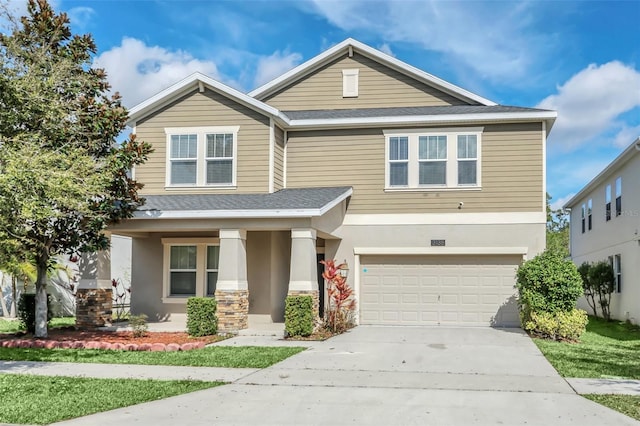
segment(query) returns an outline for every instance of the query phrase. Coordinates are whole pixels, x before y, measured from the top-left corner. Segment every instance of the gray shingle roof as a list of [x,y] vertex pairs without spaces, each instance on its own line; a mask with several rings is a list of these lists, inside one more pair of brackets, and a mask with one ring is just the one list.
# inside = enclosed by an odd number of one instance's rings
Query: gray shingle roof
[[146,201],[145,205],[139,207],[138,211],[146,212],[155,211],[201,211],[250,210],[254,211],[267,210],[298,210],[321,209],[351,191],[351,187],[325,187],[319,188],[284,189],[270,194],[208,194],[188,195],[184,194],[156,195],[145,196]]
[[366,118],[387,117],[410,116],[445,115],[454,114],[458,115],[471,114],[509,113],[526,112],[542,112],[548,110],[510,106],[496,105],[492,106],[476,105],[461,105],[457,106],[431,106],[409,107],[375,108],[320,110],[281,111],[293,120],[316,119]]

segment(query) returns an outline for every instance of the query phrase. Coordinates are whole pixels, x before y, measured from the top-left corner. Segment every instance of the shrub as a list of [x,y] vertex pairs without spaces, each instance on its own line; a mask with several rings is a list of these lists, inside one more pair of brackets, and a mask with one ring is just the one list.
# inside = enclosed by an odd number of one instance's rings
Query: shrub
[[531,312],[528,319],[523,320],[523,328],[528,332],[539,337],[555,340],[568,341],[578,341],[580,337],[585,331],[588,320],[587,313],[583,310],[573,308],[571,311],[558,311],[553,313],[547,312]]
[[[35,309],[36,305],[35,298],[36,295],[32,293],[22,293],[19,299],[17,308],[21,327],[25,329],[29,333],[35,333]],[[47,294],[47,326],[53,315],[50,305],[51,301],[51,296]]]
[[519,301],[521,308],[524,312],[546,312],[550,313],[561,312],[567,312],[573,309],[579,296],[583,294],[582,280],[574,264],[557,253],[545,251],[534,258],[522,264],[517,270],[517,286],[519,293]]
[[328,303],[325,312],[325,327],[333,333],[342,333],[353,326],[354,322],[354,314],[356,306],[356,301],[352,298],[353,290],[347,283],[346,278],[341,275],[340,271],[346,267],[345,263],[337,265],[334,260],[320,261],[325,266],[325,270],[322,275],[327,282],[327,287]]
[[133,337],[142,337],[146,335],[148,330],[148,326],[147,321],[148,317],[144,314],[138,315],[129,315],[129,324],[132,329]]
[[214,335],[218,332],[217,307],[217,303],[214,298],[206,297],[190,297],[187,301],[187,331],[189,335],[197,337],[203,336]]
[[287,336],[308,336],[312,334],[314,326],[313,300],[312,296],[287,296],[285,303],[285,332]]

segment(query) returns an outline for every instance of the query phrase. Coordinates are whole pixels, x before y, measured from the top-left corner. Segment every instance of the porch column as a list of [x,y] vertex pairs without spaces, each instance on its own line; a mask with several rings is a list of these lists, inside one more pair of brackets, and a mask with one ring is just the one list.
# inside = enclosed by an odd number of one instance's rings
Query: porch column
[[224,333],[235,332],[248,327],[248,291],[246,249],[246,230],[236,229],[221,229],[219,233],[220,245],[218,280],[216,286],[215,297],[217,301],[218,325],[219,331]]
[[81,329],[89,329],[112,324],[112,293],[111,270],[111,254],[109,249],[103,251],[83,254],[80,259],[79,264],[79,272],[80,278],[76,295],[76,326]]
[[308,295],[312,296],[313,302],[314,316],[318,317],[319,309],[319,294],[317,272],[318,267],[317,263],[316,246],[316,230],[308,228],[296,228],[291,230],[291,244],[290,277],[288,292],[288,296]]

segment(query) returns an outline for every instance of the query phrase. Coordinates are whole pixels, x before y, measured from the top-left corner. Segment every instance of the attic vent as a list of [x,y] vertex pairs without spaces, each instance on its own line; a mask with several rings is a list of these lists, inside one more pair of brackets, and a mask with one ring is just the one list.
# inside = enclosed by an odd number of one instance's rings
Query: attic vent
[[358,83],[359,69],[346,69],[342,71],[343,77],[343,97],[358,97]]

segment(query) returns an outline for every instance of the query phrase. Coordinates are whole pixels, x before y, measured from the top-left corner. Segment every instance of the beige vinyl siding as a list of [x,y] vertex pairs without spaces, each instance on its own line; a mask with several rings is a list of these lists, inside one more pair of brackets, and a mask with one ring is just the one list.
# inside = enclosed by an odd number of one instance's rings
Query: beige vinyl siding
[[275,135],[274,158],[274,188],[276,191],[283,188],[284,157],[284,131],[275,125]]
[[[269,122],[268,118],[213,91],[208,90],[203,93],[195,92],[187,95],[137,123],[136,132],[138,139],[151,143],[154,150],[145,164],[136,167],[136,179],[145,184],[141,194],[194,193],[253,193],[268,192],[269,184]],[[237,145],[237,189],[195,188],[165,189],[166,159],[166,140],[165,127],[197,127],[199,126],[239,126]]]
[[543,175],[542,140],[541,123],[525,123],[521,124],[489,124],[484,126],[481,149],[482,190],[407,191],[385,192],[385,140],[382,129],[366,129],[296,132],[288,132],[287,155],[287,187],[331,186],[352,185],[354,192],[349,207],[349,213],[397,213],[458,212],[459,202],[464,202],[464,212],[522,212],[543,211],[542,183]]
[[[271,95],[266,97],[264,101],[284,111],[291,110],[305,110],[390,107],[465,105],[466,103],[434,88],[358,54],[354,53],[353,57],[344,56],[333,61],[318,70]],[[359,69],[359,78],[358,98],[343,98],[342,69]]]

